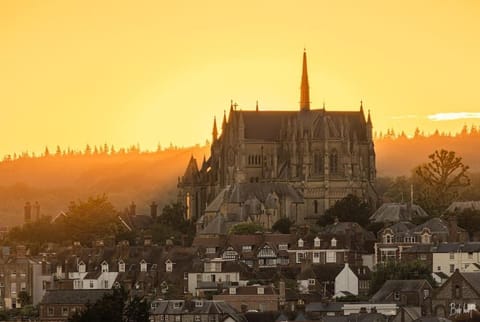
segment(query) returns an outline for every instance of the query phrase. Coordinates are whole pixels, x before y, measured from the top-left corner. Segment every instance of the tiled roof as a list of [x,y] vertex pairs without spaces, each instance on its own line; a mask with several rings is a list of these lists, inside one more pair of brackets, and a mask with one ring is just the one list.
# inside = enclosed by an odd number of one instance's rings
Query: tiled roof
[[47,290],[40,304],[79,304],[94,303],[102,298],[105,294],[109,294],[113,291],[109,290],[64,290],[61,289],[57,290]]
[[415,218],[428,217],[428,215],[420,206],[413,204],[409,212],[408,204],[404,203],[384,203],[369,217],[370,221],[375,222],[392,222],[409,221]]
[[387,280],[381,288],[372,297],[370,301],[373,302],[379,302],[383,301],[391,294],[396,291],[401,292],[414,292],[418,291],[422,288],[424,284],[428,284],[427,280]]

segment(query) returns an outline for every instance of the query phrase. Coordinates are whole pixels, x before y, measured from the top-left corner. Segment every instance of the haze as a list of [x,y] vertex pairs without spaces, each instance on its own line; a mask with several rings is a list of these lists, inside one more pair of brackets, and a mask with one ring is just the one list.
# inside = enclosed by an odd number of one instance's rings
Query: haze
[[0,133],[2,140],[0,155],[25,151],[41,153],[47,144],[52,151],[57,146],[83,149],[86,144],[125,146],[139,143],[142,148],[155,149],[157,144],[187,146],[210,139],[213,117],[221,118],[233,98],[241,109],[253,109],[258,99],[260,109],[298,109],[302,51],[305,46],[308,54],[312,107],[344,110],[357,109],[361,99],[372,114],[374,130],[379,132],[391,128],[411,134],[417,126],[428,132],[436,130],[456,132],[465,124],[480,124],[480,99],[478,92],[480,45],[480,3],[476,1],[358,1],[124,1],[73,1],[1,1],[0,6]]

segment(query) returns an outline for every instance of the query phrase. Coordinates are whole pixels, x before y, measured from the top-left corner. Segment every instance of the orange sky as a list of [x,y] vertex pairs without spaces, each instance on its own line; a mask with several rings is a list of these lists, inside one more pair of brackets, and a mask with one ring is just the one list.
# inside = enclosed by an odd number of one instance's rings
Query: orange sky
[[[155,148],[158,142],[166,147],[171,142],[180,146],[201,143],[210,138],[213,115],[220,119],[232,98],[243,109],[253,109],[258,98],[260,109],[298,109],[302,50],[307,47],[312,108],[320,108],[324,100],[328,109],[357,109],[362,98],[366,109],[371,109],[375,131],[382,131],[390,127],[412,133],[417,125],[429,132],[436,129],[456,132],[465,124],[479,124],[480,100],[479,89],[480,67],[480,2],[476,1],[345,1],[225,1],[99,1],[93,0],[25,1],[0,1],[0,155],[27,150],[41,152],[47,144],[52,151],[56,146],[82,148],[87,144],[125,146],[138,143],[144,148]],[[433,114],[467,112],[455,121],[434,121],[427,118]]]

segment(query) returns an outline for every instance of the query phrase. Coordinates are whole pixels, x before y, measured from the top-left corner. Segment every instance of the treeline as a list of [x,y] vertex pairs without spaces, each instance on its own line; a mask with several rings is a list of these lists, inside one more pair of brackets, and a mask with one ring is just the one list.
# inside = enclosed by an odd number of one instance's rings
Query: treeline
[[410,140],[430,138],[440,137],[447,138],[467,138],[469,137],[480,138],[480,129],[474,124],[470,126],[465,125],[460,131],[453,134],[450,132],[440,131],[437,129],[432,133],[426,135],[425,131],[421,130],[417,127],[414,132],[411,136],[407,135],[404,131],[397,132],[393,129],[388,129],[384,134],[382,131],[374,133],[374,140],[378,141],[383,140],[389,140],[406,139]]
[[[18,154],[16,153],[4,155],[2,162],[7,162],[25,159],[46,158],[79,157],[102,156],[113,156],[140,155],[138,154],[147,155],[151,155],[160,153],[185,149],[184,147],[179,147],[171,143],[168,147],[165,148],[158,144],[156,150],[142,150],[139,144],[130,146],[126,148],[123,147],[118,149],[113,145],[103,144],[105,145],[91,145],[87,144],[83,150],[73,149],[69,147],[63,148],[58,145],[52,151],[47,145],[42,153],[37,155],[33,152],[26,151]],[[199,143],[193,147],[196,148],[200,148]],[[208,146],[210,142],[206,141],[206,146]]]

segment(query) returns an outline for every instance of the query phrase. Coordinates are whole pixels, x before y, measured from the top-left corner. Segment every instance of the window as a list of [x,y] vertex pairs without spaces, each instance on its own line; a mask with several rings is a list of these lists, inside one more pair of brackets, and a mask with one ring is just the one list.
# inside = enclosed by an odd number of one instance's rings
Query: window
[[16,294],[17,290],[17,286],[16,282],[12,283],[11,282],[11,286],[10,290],[12,294]]
[[206,253],[209,254],[215,254],[216,252],[216,248],[214,247],[207,247],[206,249]]
[[195,307],[203,307],[203,301],[199,300],[195,301]]
[[199,315],[195,315],[194,320],[196,322],[200,322],[201,321],[201,317]]
[[420,260],[424,261],[427,260],[427,255],[425,254],[420,254],[420,258],[419,256]]
[[125,272],[125,263],[122,261],[120,261],[118,265],[119,265],[119,272]]
[[264,288],[262,287],[258,287],[257,290],[257,294],[259,295],[263,295],[264,293]]
[[101,266],[102,273],[103,272],[107,272],[109,271],[108,264],[105,262],[103,262]]
[[468,259],[473,259],[473,252],[469,252],[468,255]]
[[47,311],[47,315],[50,316],[54,316],[54,307],[48,307]]
[[314,155],[314,166],[313,173],[316,174],[322,174],[323,170],[323,157],[320,152],[316,152]]
[[331,246],[333,247],[337,247],[337,240],[334,238],[332,238],[331,241]]
[[336,261],[336,253],[332,251],[327,251],[326,254],[326,262],[329,263],[335,263]]
[[455,298],[461,298],[461,290],[459,285],[455,285]]
[[25,282],[21,282],[20,287],[21,291],[25,291],[26,289],[26,283]]
[[315,279],[309,279],[308,282],[309,285],[315,285]]
[[333,175],[334,174],[338,172],[338,157],[336,149],[331,152],[330,159],[330,171]]
[[69,308],[67,307],[62,307],[62,316],[68,316],[69,314]]
[[450,252],[449,254],[449,258],[450,260],[454,260],[455,256],[454,252]]
[[279,250],[288,250],[288,244],[279,244],[278,247]]
[[423,291],[424,299],[429,297],[430,294],[429,289],[424,289]]
[[314,240],[314,247],[320,247],[321,240],[319,239],[321,238],[316,237]]
[[144,260],[143,259],[140,263],[140,271],[143,272],[147,272],[147,262]]
[[301,239],[299,239],[298,242],[298,246],[299,248],[303,248],[304,246],[304,241]]
[[89,285],[92,290],[94,288],[94,284],[93,280],[90,280]]
[[109,288],[108,284],[108,280],[104,280],[104,288],[107,289]]
[[450,264],[450,273],[453,273],[455,270],[455,265],[454,264]]
[[393,236],[389,234],[386,234],[384,237],[384,243],[389,244],[391,244],[393,241]]
[[177,322],[181,322],[181,315],[175,315],[174,321]]
[[437,269],[439,271],[441,271],[441,266],[438,266]]
[[395,291],[393,295],[395,301],[399,301],[400,299],[400,292],[396,291]]
[[318,201],[316,200],[314,200],[314,213],[317,214],[318,212]]
[[180,309],[182,306],[182,302],[174,302],[173,305],[174,309]]
[[250,245],[243,245],[242,248],[242,252],[251,252],[252,250],[252,246]]

